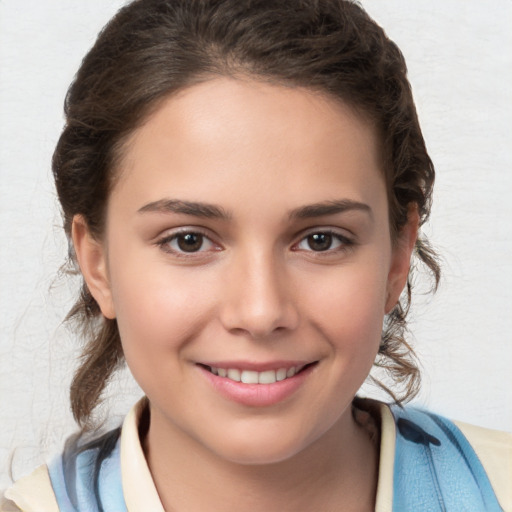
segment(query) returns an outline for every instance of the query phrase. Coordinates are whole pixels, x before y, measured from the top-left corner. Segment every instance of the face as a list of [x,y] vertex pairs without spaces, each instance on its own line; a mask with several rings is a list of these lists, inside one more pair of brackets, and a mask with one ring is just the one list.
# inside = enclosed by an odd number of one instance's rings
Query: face
[[84,275],[105,316],[117,319],[127,364],[151,402],[151,427],[188,440],[227,460],[250,463],[274,462],[292,457],[351,420],[350,402],[368,374],[378,349],[384,314],[394,305],[405,282],[415,231],[405,229],[404,242],[391,243],[387,197],[374,129],[345,105],[307,90],[225,78],[198,84],[166,100],[127,143],[118,181],[109,200],[105,236],[101,244],[89,238],[79,219],[75,221],[75,245]]

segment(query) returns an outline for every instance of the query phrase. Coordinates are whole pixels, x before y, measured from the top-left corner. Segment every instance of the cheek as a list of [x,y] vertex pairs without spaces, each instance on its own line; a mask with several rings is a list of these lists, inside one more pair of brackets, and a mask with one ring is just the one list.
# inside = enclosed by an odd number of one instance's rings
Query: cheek
[[116,308],[118,326],[126,362],[133,376],[146,395],[155,398],[163,392],[167,395],[173,389],[182,389],[185,368],[189,365],[189,353],[190,341],[198,338],[211,317],[212,304],[206,300],[208,296],[215,296],[204,289],[199,293],[195,281],[165,272],[157,276],[146,270],[139,275],[117,275],[118,279],[114,282],[114,301]]
[[307,307],[312,313],[312,321],[338,351],[345,357],[350,353],[352,357],[359,359],[366,360],[370,357],[372,361],[380,342],[383,321],[386,292],[386,280],[385,271],[378,267],[364,266],[341,270],[337,275],[323,281],[309,294]]
[[167,352],[180,350],[184,344],[201,330],[211,316],[214,305],[212,299],[216,294],[211,290],[212,284],[206,279],[202,279],[188,269],[182,270],[147,260],[141,269],[140,258],[131,259],[126,256],[122,264],[116,266],[115,273],[111,276],[112,292],[118,326],[127,361],[139,355],[146,359],[156,360]]

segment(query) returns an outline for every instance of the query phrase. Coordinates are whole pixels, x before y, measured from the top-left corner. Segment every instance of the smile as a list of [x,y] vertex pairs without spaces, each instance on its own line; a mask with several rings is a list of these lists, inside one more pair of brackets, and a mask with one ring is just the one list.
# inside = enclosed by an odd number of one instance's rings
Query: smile
[[294,395],[304,384],[317,365],[319,361],[309,362],[277,362],[265,364],[257,364],[248,362],[233,361],[220,363],[196,363],[206,380],[216,392],[227,399],[249,407],[266,407],[280,403]]
[[266,370],[261,372],[250,370],[241,370],[237,368],[220,368],[212,366],[206,367],[211,373],[220,377],[226,378],[236,382],[241,382],[245,384],[271,384],[285,380],[292,377],[309,365],[300,365],[287,368],[283,367],[276,370]]

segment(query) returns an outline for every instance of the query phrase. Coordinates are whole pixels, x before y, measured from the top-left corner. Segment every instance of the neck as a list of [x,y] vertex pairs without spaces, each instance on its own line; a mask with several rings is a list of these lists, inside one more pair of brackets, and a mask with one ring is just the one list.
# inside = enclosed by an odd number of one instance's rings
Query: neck
[[159,419],[157,411],[152,410],[149,430],[143,444],[146,456],[156,487],[165,510],[176,512],[192,512],[208,510],[212,512],[238,512],[241,508],[247,512],[267,510],[294,511],[326,510],[365,511],[374,509],[378,469],[377,446],[370,439],[367,432],[355,422],[350,410],[346,411],[333,427],[305,449],[286,460],[269,464],[240,464],[220,457],[174,426],[170,426]]

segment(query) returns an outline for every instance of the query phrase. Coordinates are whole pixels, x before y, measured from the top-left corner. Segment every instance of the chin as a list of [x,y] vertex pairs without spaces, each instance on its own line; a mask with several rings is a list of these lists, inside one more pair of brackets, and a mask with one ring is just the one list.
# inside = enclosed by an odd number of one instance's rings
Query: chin
[[[290,459],[302,452],[310,443],[301,436],[285,435],[282,428],[275,428],[265,436],[263,431],[253,434],[249,431],[243,435],[237,436],[233,434],[224,438],[222,445],[215,450],[218,456],[233,463],[244,465],[266,465],[279,463]],[[229,440],[229,444],[225,442]]]
[[282,446],[273,448],[268,446],[262,446],[256,443],[247,446],[231,447],[231,449],[220,454],[222,457],[230,462],[241,465],[250,466],[260,466],[280,463],[290,459],[301,451],[290,447],[285,449]]

